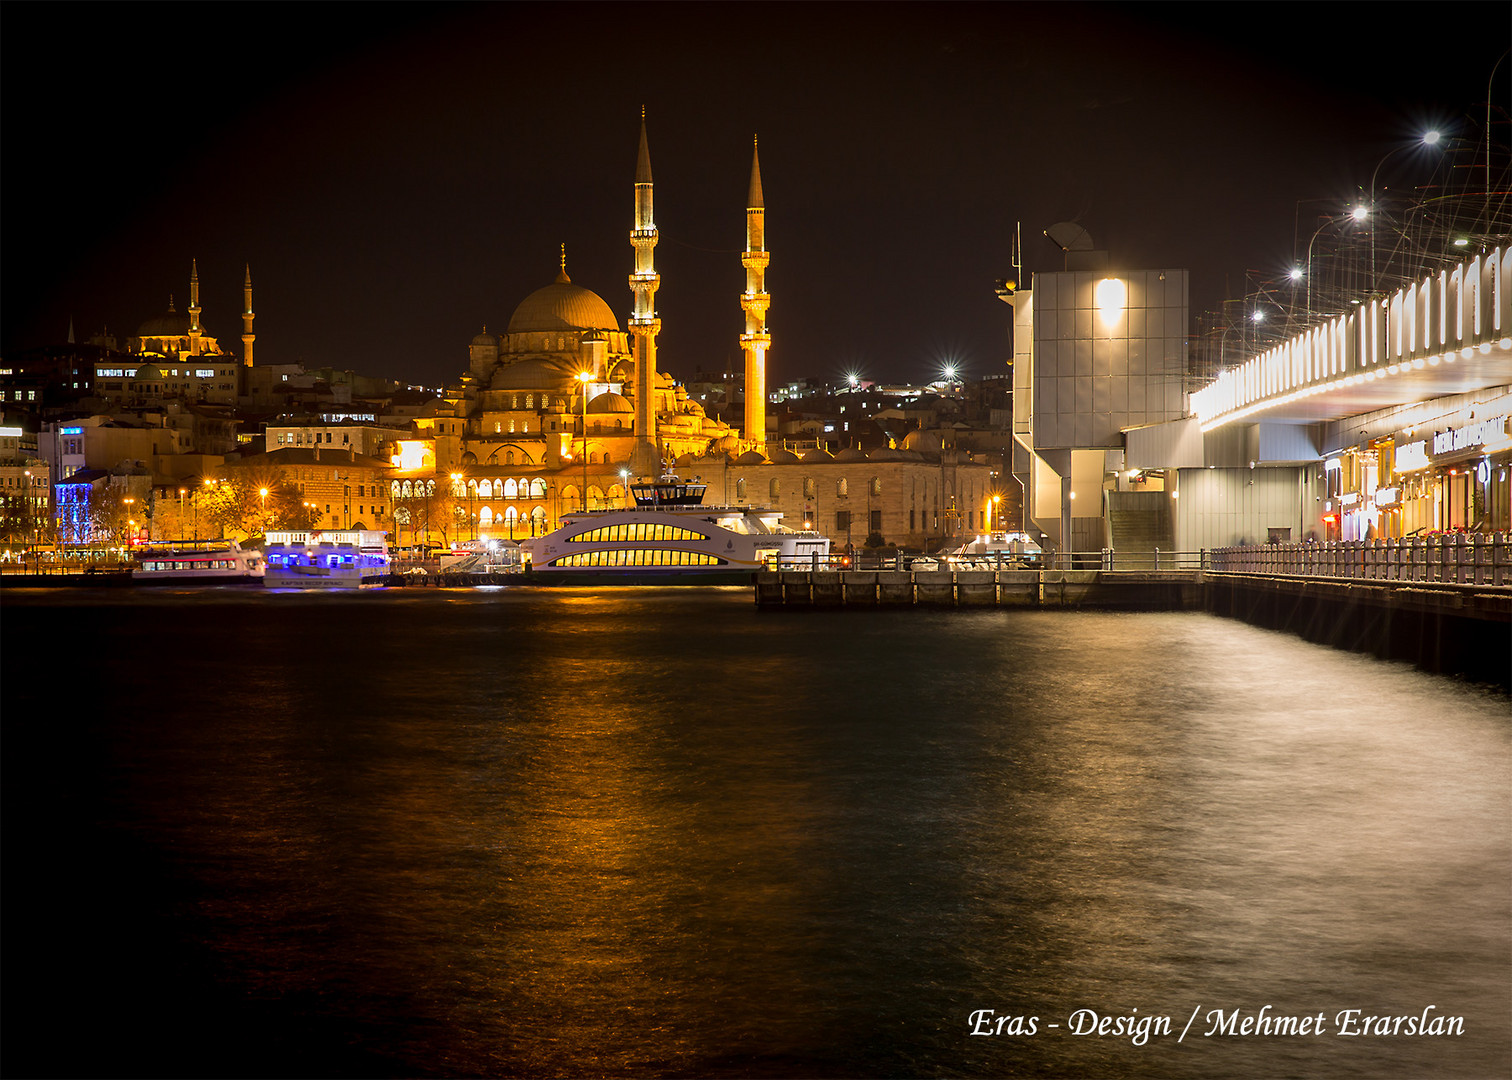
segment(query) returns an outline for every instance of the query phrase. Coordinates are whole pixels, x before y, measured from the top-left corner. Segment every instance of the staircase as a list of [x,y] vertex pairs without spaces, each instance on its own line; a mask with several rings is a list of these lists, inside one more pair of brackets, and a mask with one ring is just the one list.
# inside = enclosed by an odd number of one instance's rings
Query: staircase
[[1155,550],[1165,553],[1175,551],[1174,531],[1170,508],[1170,495],[1165,492],[1129,492],[1107,491],[1105,497],[1107,502],[1108,544],[1113,552],[1113,569],[1155,569]]

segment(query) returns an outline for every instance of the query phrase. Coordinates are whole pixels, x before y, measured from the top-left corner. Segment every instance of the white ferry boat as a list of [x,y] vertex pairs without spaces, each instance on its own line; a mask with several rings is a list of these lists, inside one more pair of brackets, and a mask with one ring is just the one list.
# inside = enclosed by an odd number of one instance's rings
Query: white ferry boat
[[520,542],[530,581],[557,584],[745,584],[757,570],[779,566],[807,567],[827,564],[830,540],[818,532],[794,530],[781,524],[782,512],[759,507],[703,505],[706,485],[666,475],[655,483],[630,484],[634,507],[564,514],[559,528],[550,534]]
[[980,535],[956,548],[943,554],[944,561],[950,569],[1004,569],[1037,568],[1041,565],[1043,556],[1041,546],[1025,533],[994,532]]
[[265,563],[262,553],[242,549],[237,541],[224,539],[212,541],[143,545],[134,552],[139,565],[132,570],[132,584],[207,584],[220,585],[257,584],[264,577]]
[[267,532],[265,586],[271,588],[357,588],[366,583],[382,583],[391,571],[385,533],[365,530],[276,531]]

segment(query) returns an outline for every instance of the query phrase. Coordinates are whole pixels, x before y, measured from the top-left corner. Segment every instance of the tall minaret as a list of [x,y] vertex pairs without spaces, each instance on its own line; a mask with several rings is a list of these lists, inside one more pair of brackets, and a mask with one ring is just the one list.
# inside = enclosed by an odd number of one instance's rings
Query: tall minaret
[[629,237],[635,254],[635,269],[628,280],[635,300],[629,323],[635,369],[635,441],[630,463],[632,474],[657,478],[662,470],[662,460],[656,432],[656,337],[661,326],[653,303],[660,279],[654,269],[654,252],[658,238],[653,216],[651,171],[644,111],[643,107],[634,190],[635,223]]
[[759,447],[765,443],[766,395],[765,360],[771,339],[766,324],[766,312],[770,302],[764,280],[769,258],[764,242],[764,203],[759,166],[758,146],[753,139],[753,157],[746,211],[746,248],[741,261],[746,270],[746,288],[741,297],[741,306],[745,313],[745,330],[740,339],[745,358],[745,394],[744,437]]
[[202,350],[201,337],[203,331],[199,319],[202,309],[199,302],[199,281],[197,271],[197,260],[192,260],[192,266],[190,288],[190,300],[187,310],[190,317],[189,331],[190,343],[190,355],[196,356],[200,355]]
[[250,265],[246,263],[246,269],[243,288],[244,292],[244,310],[242,314],[243,326],[242,340],[244,347],[244,367],[253,367],[253,352],[255,337],[253,330],[253,322],[255,315],[253,310],[252,287],[250,272]]

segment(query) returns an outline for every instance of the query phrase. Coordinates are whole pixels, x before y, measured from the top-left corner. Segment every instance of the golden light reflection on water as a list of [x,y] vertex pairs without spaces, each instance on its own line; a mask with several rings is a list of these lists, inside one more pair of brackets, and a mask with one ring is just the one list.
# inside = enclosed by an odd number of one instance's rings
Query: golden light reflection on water
[[[1065,1075],[1088,1076],[1419,1075],[1440,1068],[1432,1045],[1199,1043],[1176,1047],[1091,1039],[973,1040],[963,1033],[971,1008],[1024,1009],[1048,1019],[1074,1008],[1178,1012],[1197,1005],[1404,1008],[1425,995],[1498,1035],[1458,1049],[1459,1075],[1491,1075],[1506,1059],[1508,911],[1509,709],[1446,681],[1207,617],[1006,613],[772,618],[751,612],[748,596],[506,591],[492,596],[362,598],[368,640],[345,634],[339,606],[304,602],[243,633],[270,638],[293,617],[323,648],[250,650],[223,681],[157,684],[129,664],[110,685],[154,694],[155,710],[108,728],[115,811],[195,882],[190,923],[226,985],[331,1025],[334,1043],[373,1051],[402,1075]],[[215,626],[259,606],[200,611]],[[150,606],[180,629],[197,611]]]

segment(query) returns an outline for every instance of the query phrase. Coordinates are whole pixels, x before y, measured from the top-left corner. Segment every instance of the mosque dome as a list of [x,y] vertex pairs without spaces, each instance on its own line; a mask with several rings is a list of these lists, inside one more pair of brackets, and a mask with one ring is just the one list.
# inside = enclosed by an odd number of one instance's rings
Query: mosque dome
[[634,413],[634,408],[628,399],[617,393],[609,391],[590,399],[587,405],[587,413]]
[[766,464],[767,460],[759,451],[752,449],[741,454],[735,459],[734,464],[744,466],[752,466]]
[[137,337],[184,337],[189,335],[190,329],[189,314],[176,312],[171,305],[167,312],[149,319],[140,325],[137,332]]
[[943,448],[938,435],[931,431],[913,430],[905,437],[903,445],[904,450],[928,453],[937,453]]
[[152,382],[161,381],[164,377],[161,370],[153,364],[143,364],[136,371],[133,377],[137,382]]
[[851,462],[864,461],[868,460],[867,455],[862,451],[853,447],[849,447],[839,451],[834,457],[835,462]]
[[821,447],[816,447],[802,456],[801,461],[804,463],[825,463],[835,461],[834,457]]
[[471,346],[490,346],[497,347],[499,343],[498,335],[489,333],[485,327],[483,332],[473,338],[471,342]]
[[784,448],[780,448],[770,452],[769,459],[772,464],[789,464],[798,463],[800,459],[797,454]]
[[593,291],[572,284],[564,269],[553,283],[537,290],[524,299],[514,311],[507,328],[509,334],[521,333],[596,330],[619,330],[618,321],[609,305]]

